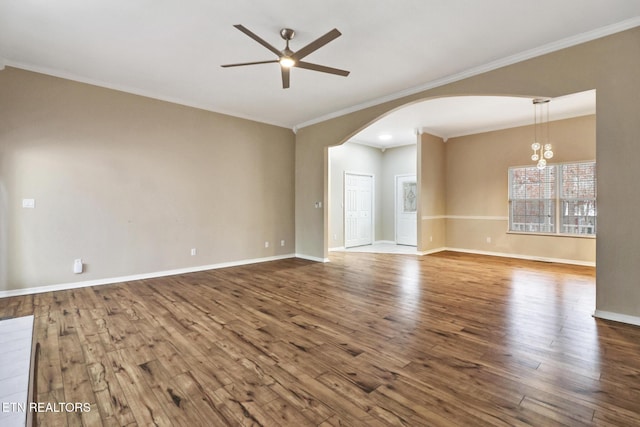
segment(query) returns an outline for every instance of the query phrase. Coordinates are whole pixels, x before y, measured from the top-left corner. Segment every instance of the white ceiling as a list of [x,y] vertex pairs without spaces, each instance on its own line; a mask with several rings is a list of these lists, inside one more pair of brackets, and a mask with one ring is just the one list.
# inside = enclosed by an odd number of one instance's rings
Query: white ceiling
[[[494,0],[406,0],[395,2],[387,0],[273,0],[269,1],[241,0],[228,1],[210,0],[1,0],[0,5],[0,64],[26,69],[292,128],[304,126],[315,121],[450,81],[560,48],[640,25],[640,0],[538,0],[534,1]],[[335,27],[342,32],[342,36],[305,58],[309,62],[350,70],[352,74],[347,78],[301,69],[291,70],[291,89],[282,90],[278,64],[222,69],[220,64],[275,59],[272,53],[232,26],[242,24],[278,48],[284,47],[278,31],[284,26],[297,30],[291,48],[295,51]]]
[[[385,116],[352,137],[349,141],[381,148],[415,144],[417,132],[426,132],[446,139],[454,137],[525,125],[531,125],[534,120],[533,98],[494,96],[459,96],[427,100],[404,107]],[[549,118],[551,121],[587,115],[596,113],[596,90],[584,92],[553,98],[548,105]],[[380,136],[387,136],[383,140]]]

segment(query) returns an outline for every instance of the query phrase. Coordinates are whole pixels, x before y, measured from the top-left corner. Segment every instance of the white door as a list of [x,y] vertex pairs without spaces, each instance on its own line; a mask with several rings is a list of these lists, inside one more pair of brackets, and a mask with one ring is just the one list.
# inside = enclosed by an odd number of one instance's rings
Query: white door
[[402,245],[417,246],[417,204],[418,200],[416,175],[401,175],[396,177],[396,243]]
[[373,244],[373,176],[357,174],[345,173],[344,178],[344,222],[345,248]]

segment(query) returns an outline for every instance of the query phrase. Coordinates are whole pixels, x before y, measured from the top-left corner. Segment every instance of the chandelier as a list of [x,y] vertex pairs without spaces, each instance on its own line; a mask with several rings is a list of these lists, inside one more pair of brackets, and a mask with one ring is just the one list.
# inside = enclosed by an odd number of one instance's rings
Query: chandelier
[[533,153],[531,157],[532,161],[537,162],[537,168],[541,170],[545,168],[547,163],[547,160],[552,158],[554,154],[552,150],[552,144],[550,143],[549,128],[549,104],[551,100],[550,98],[533,98],[534,112],[534,141],[531,146]]

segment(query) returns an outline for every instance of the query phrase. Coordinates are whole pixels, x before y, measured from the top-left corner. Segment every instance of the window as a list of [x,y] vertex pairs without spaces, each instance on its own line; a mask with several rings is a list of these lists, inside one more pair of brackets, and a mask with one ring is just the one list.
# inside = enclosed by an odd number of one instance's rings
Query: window
[[514,167],[509,169],[509,231],[518,232],[567,234],[572,235],[596,235],[596,180],[595,161],[554,165],[549,165],[540,171],[536,166],[526,167]]
[[558,166],[562,169],[561,180],[561,188],[560,195],[562,204],[560,213],[562,233],[574,234],[596,235],[596,179],[595,162],[583,163],[563,164]]

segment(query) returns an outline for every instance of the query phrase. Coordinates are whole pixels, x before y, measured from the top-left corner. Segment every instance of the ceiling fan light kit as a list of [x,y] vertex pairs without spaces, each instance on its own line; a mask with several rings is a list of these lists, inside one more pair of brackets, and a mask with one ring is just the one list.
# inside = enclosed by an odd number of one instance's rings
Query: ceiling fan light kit
[[284,56],[280,58],[279,62],[282,67],[289,68],[290,68],[296,65],[296,61],[290,57],[286,56]]
[[281,29],[280,34],[287,44],[283,50],[279,50],[263,39],[242,25],[238,24],[233,26],[253,39],[276,55],[277,59],[271,60],[221,65],[223,68],[252,65],[271,63],[279,63],[281,68],[282,80],[282,84],[285,89],[290,87],[290,69],[295,67],[347,77],[350,72],[348,71],[306,62],[300,60],[332,41],[342,34],[335,28],[327,33],[298,50],[294,52],[289,47],[289,42],[295,35],[295,31],[288,28]]

